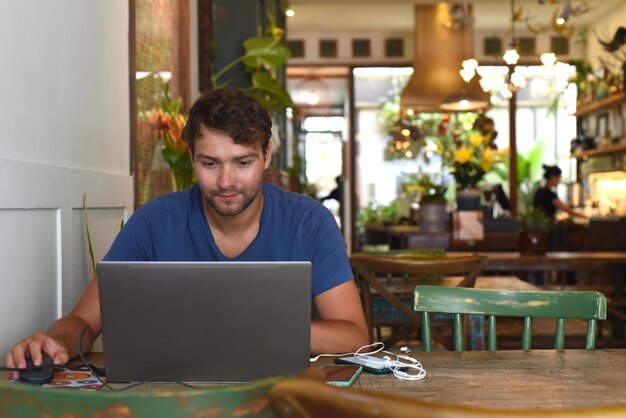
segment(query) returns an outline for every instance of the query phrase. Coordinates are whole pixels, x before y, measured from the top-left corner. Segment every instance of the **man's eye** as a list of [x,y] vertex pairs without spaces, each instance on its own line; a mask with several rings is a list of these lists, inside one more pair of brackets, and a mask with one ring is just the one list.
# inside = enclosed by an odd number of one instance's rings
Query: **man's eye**
[[249,160],[242,160],[238,162],[238,165],[242,167],[246,167],[250,165],[252,162]]
[[216,166],[216,163],[211,161],[205,161],[202,163],[204,167],[211,168],[212,168]]

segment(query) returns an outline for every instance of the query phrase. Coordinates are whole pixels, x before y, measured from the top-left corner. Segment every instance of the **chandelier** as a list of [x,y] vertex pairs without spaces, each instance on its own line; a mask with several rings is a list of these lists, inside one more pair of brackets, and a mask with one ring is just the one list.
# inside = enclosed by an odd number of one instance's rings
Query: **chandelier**
[[[516,34],[516,25],[521,20],[522,11],[521,6],[517,11],[515,0],[511,0],[510,7],[511,19],[510,38],[507,49],[502,58],[508,69],[500,71],[483,72],[479,67],[478,61],[473,58],[462,61],[462,69],[458,71],[465,82],[469,82],[477,73],[480,77],[479,83],[484,92],[497,92],[505,99],[511,98],[512,94],[526,87],[527,80],[523,70],[517,66],[520,56],[518,49],[518,40]],[[563,34],[558,28],[562,28],[569,21],[571,16],[588,11],[588,7],[572,6],[572,0],[566,0],[562,10],[553,16],[553,27],[558,33]],[[552,69],[557,65],[557,59],[555,53],[547,52],[540,55],[541,62],[546,74],[552,73]],[[531,29],[527,21],[525,25]]]

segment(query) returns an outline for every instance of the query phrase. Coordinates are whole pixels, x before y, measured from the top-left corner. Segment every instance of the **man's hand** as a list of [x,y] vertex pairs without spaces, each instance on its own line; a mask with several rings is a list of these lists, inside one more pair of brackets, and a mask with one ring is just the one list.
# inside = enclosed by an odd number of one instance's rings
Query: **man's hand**
[[[14,346],[11,351],[6,354],[5,359],[5,363],[7,367],[16,368],[26,368],[26,355],[31,357],[35,366],[39,366],[42,362],[43,353],[49,356],[55,364],[64,364],[68,362],[69,358],[68,350],[60,342],[46,334],[41,332],[38,332],[24,339]],[[11,378],[15,380],[19,379],[19,372],[11,372]]]

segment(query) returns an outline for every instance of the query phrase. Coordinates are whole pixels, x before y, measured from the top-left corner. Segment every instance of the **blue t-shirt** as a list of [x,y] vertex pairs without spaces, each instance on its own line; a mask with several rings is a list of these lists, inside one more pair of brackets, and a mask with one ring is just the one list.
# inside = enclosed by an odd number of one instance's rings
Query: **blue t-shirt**
[[331,213],[317,201],[299,194],[287,192],[271,184],[263,184],[264,206],[261,214],[259,232],[251,244],[236,258],[227,258],[220,251],[216,244],[204,213],[201,193],[197,185],[186,190],[159,197],[141,206],[133,215],[119,233],[104,260],[113,261],[310,261],[312,265],[312,293],[314,297],[353,278],[342,236]]

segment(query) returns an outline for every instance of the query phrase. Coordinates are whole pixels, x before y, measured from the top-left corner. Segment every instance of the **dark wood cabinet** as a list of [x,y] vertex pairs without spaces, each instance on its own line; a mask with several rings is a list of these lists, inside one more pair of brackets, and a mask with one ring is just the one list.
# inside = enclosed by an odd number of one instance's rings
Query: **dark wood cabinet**
[[562,251],[626,251],[626,218],[593,218],[588,225],[584,225],[572,223],[566,223],[558,224],[555,230],[555,250]]

